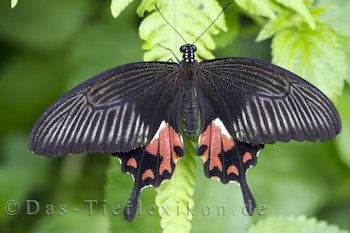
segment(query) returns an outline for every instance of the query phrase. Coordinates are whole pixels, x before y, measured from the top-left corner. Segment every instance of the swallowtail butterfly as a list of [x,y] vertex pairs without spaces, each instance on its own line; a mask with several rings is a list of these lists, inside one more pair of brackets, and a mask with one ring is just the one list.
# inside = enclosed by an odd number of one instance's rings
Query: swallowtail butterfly
[[[252,214],[256,204],[247,184],[245,175],[248,168],[257,164],[257,153],[266,144],[272,144],[278,141],[287,142],[291,140],[304,141],[324,141],[333,138],[340,132],[341,122],[337,111],[327,97],[311,84],[294,74],[278,66],[247,58],[229,58],[209,60],[201,62],[195,60],[196,45],[186,44],[180,47],[184,59],[179,63],[169,62],[140,62],[123,65],[104,72],[82,83],[60,98],[45,111],[33,128],[29,140],[29,148],[36,153],[50,157],[83,152],[101,152],[110,153],[120,158],[122,171],[132,174],[134,181],[134,187],[124,215],[127,220],[132,220],[136,212],[138,199],[141,189],[149,185],[157,187],[166,179],[170,179],[174,171],[176,162],[183,156],[185,149],[182,134],[194,137],[199,126],[199,136],[197,144],[197,153],[204,160],[204,174],[210,178],[215,177],[225,184],[231,181],[239,182],[248,213]],[[184,133],[180,128],[182,122],[184,126]]]

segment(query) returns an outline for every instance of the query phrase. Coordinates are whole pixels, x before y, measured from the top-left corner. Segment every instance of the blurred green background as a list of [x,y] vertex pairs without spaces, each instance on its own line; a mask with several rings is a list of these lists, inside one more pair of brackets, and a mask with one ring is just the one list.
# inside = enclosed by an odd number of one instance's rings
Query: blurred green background
[[[15,232],[108,232],[110,223],[107,215],[111,213],[111,208],[106,204],[104,192],[110,187],[105,187],[107,177],[115,179],[116,199],[121,207],[126,203],[132,187],[132,177],[121,173],[119,163],[107,155],[90,155],[70,156],[52,159],[44,158],[31,153],[26,146],[30,130],[36,120],[48,105],[76,84],[106,69],[126,63],[142,60],[141,42],[137,32],[140,21],[135,12],[137,3],[130,6],[116,19],[112,18],[109,7],[111,1],[74,0],[46,1],[42,0],[20,1],[14,10],[10,8],[10,1],[2,0],[0,4],[0,123],[0,233]],[[223,185],[204,176],[201,159],[197,157],[196,183],[194,196],[196,213],[193,220],[192,232],[232,231],[237,232],[244,232],[251,223],[270,215],[286,216],[293,215],[304,215],[317,218],[350,230],[350,152],[349,148],[350,130],[350,91],[348,85],[336,103],[343,122],[343,131],[336,139],[326,143],[279,143],[272,146],[268,144],[260,154],[257,167],[251,169],[248,173],[248,181],[259,205],[265,209],[261,214],[256,214],[252,219],[239,213],[244,206],[239,187],[233,184]],[[229,46],[216,51],[216,57],[233,56],[241,56],[252,57],[270,61],[270,41],[259,43],[253,42],[260,28],[247,18],[241,17],[242,28],[235,39]],[[113,231],[134,232],[146,229],[161,232],[159,216],[140,215],[131,223],[127,223],[121,214],[117,214],[113,226]],[[155,190],[152,188],[144,190],[141,196],[143,205],[154,204]],[[224,216],[218,216],[214,207],[218,205],[224,205],[228,214]],[[208,216],[200,210],[204,206],[209,206],[213,209]],[[116,169],[106,174],[110,161]],[[91,213],[86,200],[94,201]],[[10,212],[16,210],[18,202],[20,207],[19,212]]]

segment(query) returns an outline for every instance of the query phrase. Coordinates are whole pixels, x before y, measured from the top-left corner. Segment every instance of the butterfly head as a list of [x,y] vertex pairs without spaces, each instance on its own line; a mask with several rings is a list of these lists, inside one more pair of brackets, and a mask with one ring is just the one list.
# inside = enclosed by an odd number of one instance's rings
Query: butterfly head
[[185,62],[190,63],[195,61],[195,53],[197,49],[197,47],[193,44],[185,44],[180,47],[180,51],[183,55],[183,58]]

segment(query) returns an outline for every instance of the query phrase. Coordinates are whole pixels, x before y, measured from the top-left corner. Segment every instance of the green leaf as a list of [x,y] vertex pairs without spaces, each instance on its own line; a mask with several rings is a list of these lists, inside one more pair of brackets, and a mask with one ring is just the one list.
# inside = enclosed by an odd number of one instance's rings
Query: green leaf
[[293,25],[293,24],[290,20],[289,14],[279,14],[277,18],[270,20],[266,23],[260,31],[256,39],[256,42],[259,42],[267,39],[275,35],[275,33],[276,33],[286,28],[294,26]]
[[[317,18],[314,14],[321,12],[319,11],[323,12],[322,9],[317,9],[313,8],[312,15],[305,4],[304,6],[303,0],[294,1],[286,0],[274,0],[280,3],[284,6],[288,8],[293,10],[293,11],[277,8],[279,13],[275,19],[271,19],[266,23],[264,25],[262,29],[257,36],[256,41],[259,42],[269,38],[273,36],[278,32],[284,29],[295,27],[299,28],[304,22],[307,22],[309,26],[313,29],[315,29],[315,23],[313,17]],[[295,11],[299,14],[295,14],[294,10]]]
[[13,8],[17,5],[18,1],[19,0],[11,0],[11,8]]
[[111,7],[110,5],[111,11],[111,12],[114,18],[118,17],[121,12],[134,0],[112,0],[111,3]]
[[[190,141],[187,137],[186,142],[186,152],[183,158],[178,161],[173,175],[171,179],[163,182],[161,186],[157,190],[156,202],[161,218],[161,225],[163,229],[163,233],[169,233],[173,232],[180,233],[190,232],[191,228],[192,213],[187,210],[192,208],[194,204],[192,197],[194,192],[194,187],[195,179],[194,172],[196,164],[193,155],[196,154],[194,145],[191,145]],[[163,211],[165,207],[166,211]]]
[[245,10],[249,13],[253,15],[261,16],[266,17],[270,19],[275,19],[276,17],[276,15],[273,9],[271,0],[235,0],[236,4]]
[[348,64],[346,62],[346,56],[343,50],[339,36],[328,26],[319,23],[314,31],[304,24],[299,28],[292,28],[281,31],[275,35],[272,44],[272,53],[273,57],[272,62],[285,68],[299,75],[313,84],[326,94],[331,100],[336,101],[337,96],[341,94],[344,85],[344,81],[347,77]]
[[304,18],[304,19],[312,29],[315,29],[315,22],[310,12],[304,2],[304,0],[274,0],[277,2],[283,5],[284,6],[294,10],[295,11],[301,16]]
[[[208,0],[203,2],[199,2],[195,0],[187,0],[169,1],[161,0],[157,1],[145,0],[138,9],[138,14],[142,14],[146,11],[151,12],[142,22],[139,28],[139,32],[140,38],[144,40],[143,49],[148,50],[144,55],[144,60],[161,60],[166,61],[170,59],[171,55],[169,51],[162,47],[170,48],[176,55],[176,57],[180,58],[179,47],[185,43],[175,31],[165,20],[165,19],[174,27],[188,43],[193,43],[201,33],[205,31],[220,13],[222,9],[216,0]],[[198,50],[197,55],[202,58],[209,59],[214,57],[210,50],[215,49],[215,44],[212,35],[218,34],[220,30],[227,30],[224,17],[219,17],[215,23],[196,42]],[[159,12],[154,10],[154,6],[150,3],[156,3],[165,18],[164,20]],[[192,9],[190,15],[188,9]]]
[[260,221],[255,225],[249,228],[248,233],[307,233],[347,233],[349,232],[340,230],[337,226],[329,225],[323,221],[318,221],[314,218],[308,219],[304,216],[298,217],[269,217],[265,219]]
[[159,0],[142,0],[141,4],[139,5],[137,9],[137,13],[139,17],[143,17],[145,12],[148,11],[152,11],[156,9],[155,6],[158,1]]
[[338,0],[331,0],[333,1],[325,0],[318,0],[316,6],[327,7],[328,11],[328,12],[322,15],[319,20],[324,23],[328,24],[329,25],[335,30],[339,33],[340,33],[348,37],[350,37],[350,32],[349,28],[350,16],[349,11],[350,13],[350,1]]

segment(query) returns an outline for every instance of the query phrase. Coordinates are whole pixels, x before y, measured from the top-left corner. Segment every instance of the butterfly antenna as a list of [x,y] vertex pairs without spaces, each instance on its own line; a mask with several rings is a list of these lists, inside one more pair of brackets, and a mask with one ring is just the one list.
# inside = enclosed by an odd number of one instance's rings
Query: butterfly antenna
[[225,10],[231,3],[231,2],[227,4],[222,10],[219,14],[209,26],[202,32],[192,44],[195,44],[203,34],[205,34],[209,29],[209,27],[210,29],[213,24],[214,26],[214,24]]
[[186,44],[188,44],[181,34],[174,28],[164,16],[156,4],[155,5],[155,6],[157,10],[167,24],[178,34],[185,43]]
[[178,59],[173,51],[172,49],[171,51],[171,49],[164,46],[160,44],[157,45],[171,52],[178,62],[179,64],[180,62],[180,60]]

